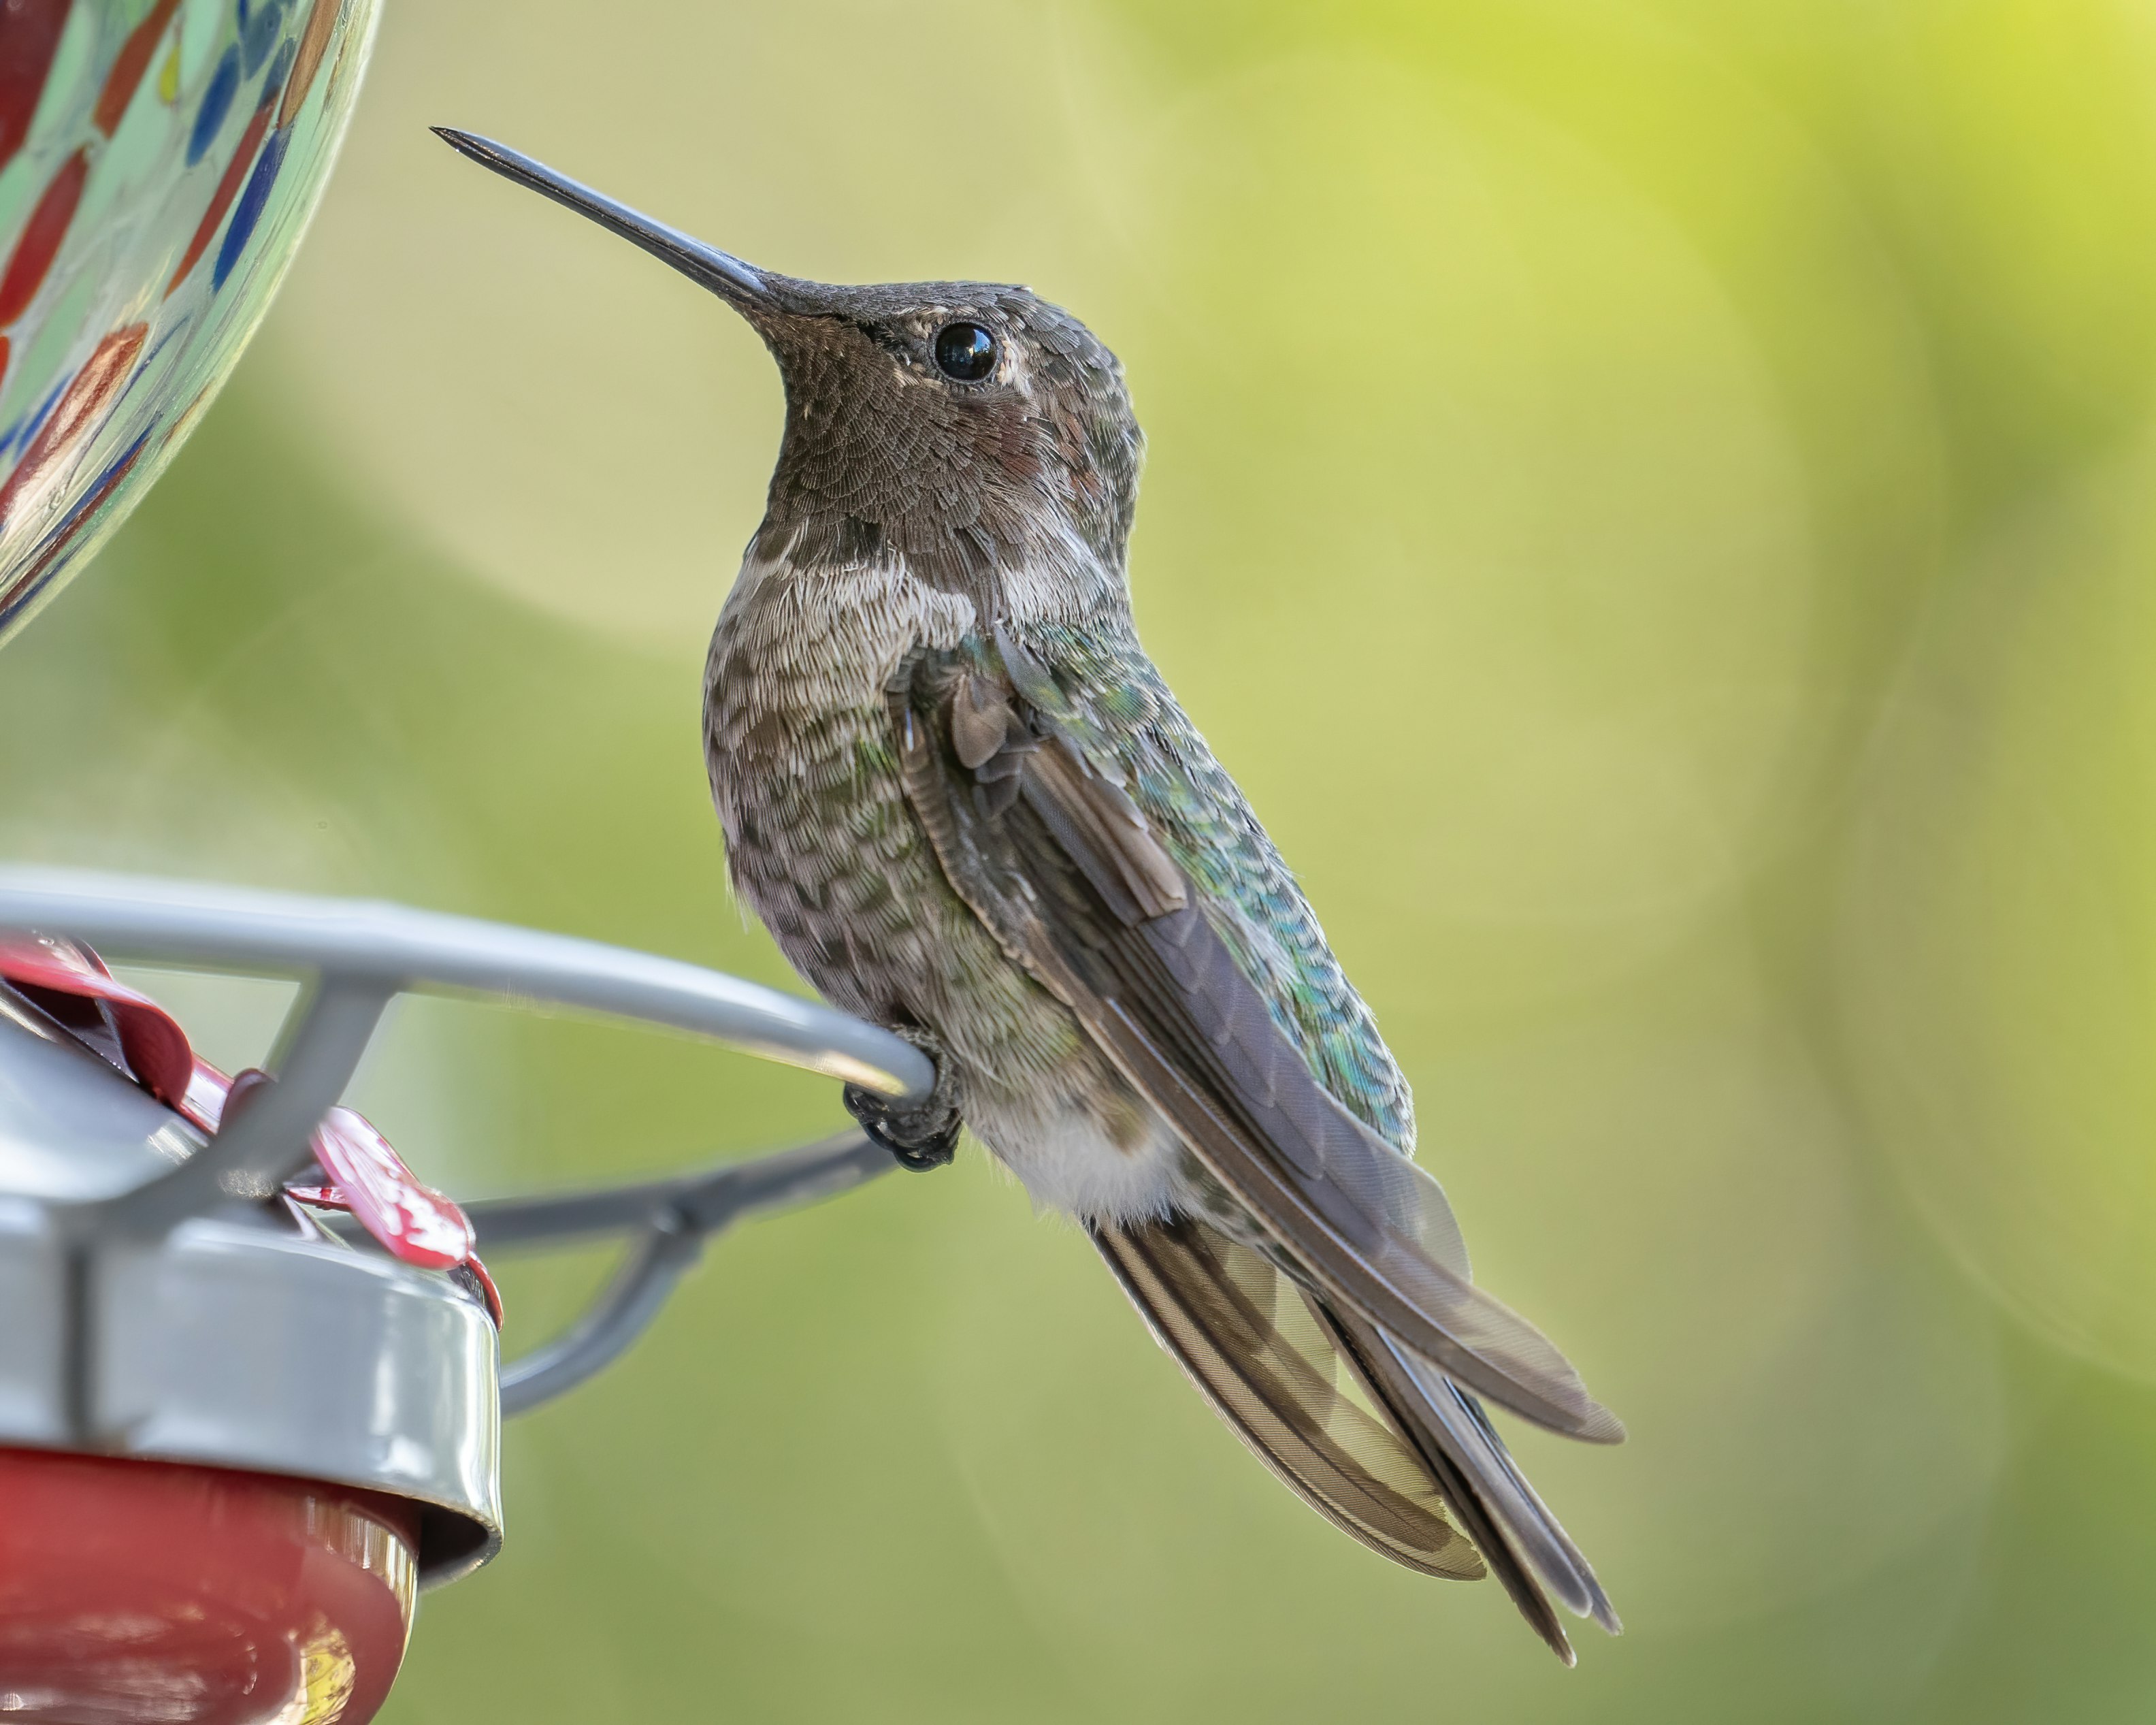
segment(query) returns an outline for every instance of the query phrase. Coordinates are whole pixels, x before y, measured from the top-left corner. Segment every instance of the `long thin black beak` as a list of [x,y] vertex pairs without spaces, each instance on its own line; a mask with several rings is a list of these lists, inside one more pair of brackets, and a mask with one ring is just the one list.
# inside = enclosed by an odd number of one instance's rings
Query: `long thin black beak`
[[552,170],[533,159],[491,140],[449,127],[431,128],[455,150],[490,169],[582,214],[654,255],[705,287],[739,305],[774,306],[776,299],[761,274],[742,260],[648,217]]

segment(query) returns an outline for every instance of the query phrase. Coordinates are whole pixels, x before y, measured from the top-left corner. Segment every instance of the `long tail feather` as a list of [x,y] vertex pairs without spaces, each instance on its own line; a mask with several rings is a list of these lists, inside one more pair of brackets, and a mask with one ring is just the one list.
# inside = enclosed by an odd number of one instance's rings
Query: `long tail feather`
[[1568,1665],[1575,1657],[1548,1595],[1614,1635],[1622,1625],[1587,1560],[1520,1471],[1474,1397],[1382,1331],[1359,1319],[1323,1306],[1326,1318],[1345,1347],[1380,1385],[1438,1480],[1454,1512],[1526,1619]]
[[1177,1358],[1225,1422],[1289,1486],[1335,1525],[1393,1560],[1426,1573],[1466,1578],[1494,1573],[1529,1625],[1569,1665],[1575,1656],[1552,1600],[1618,1633],[1619,1621],[1589,1563],[1522,1475],[1473,1397],[1383,1331],[1337,1307],[1286,1273],[1268,1253],[1185,1215],[1170,1221],[1092,1230],[1097,1247],[1164,1348]]
[[1335,1526],[1404,1566],[1437,1577],[1472,1580],[1486,1572],[1473,1545],[1457,1528],[1420,1453],[1358,1377],[1343,1383],[1338,1344],[1299,1290],[1268,1259],[1188,1218],[1172,1222],[1093,1230],[1096,1246],[1163,1348],[1177,1359],[1220,1417],[1281,1480]]

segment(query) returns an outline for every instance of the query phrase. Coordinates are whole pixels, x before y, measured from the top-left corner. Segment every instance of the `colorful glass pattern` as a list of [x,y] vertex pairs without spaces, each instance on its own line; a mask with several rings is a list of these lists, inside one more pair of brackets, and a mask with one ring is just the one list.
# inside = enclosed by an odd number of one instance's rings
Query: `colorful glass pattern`
[[232,368],[263,315],[313,209],[346,126],[372,39],[377,0],[8,0],[0,8],[0,645],[4,643],[101,542],[172,454]]

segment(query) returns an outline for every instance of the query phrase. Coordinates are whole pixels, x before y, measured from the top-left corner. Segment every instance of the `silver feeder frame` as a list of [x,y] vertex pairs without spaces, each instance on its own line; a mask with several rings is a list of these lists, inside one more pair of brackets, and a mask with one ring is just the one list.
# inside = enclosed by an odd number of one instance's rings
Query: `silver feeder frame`
[[831,1009],[685,963],[581,940],[396,906],[0,864],[0,926],[78,939],[106,955],[300,981],[268,1066],[279,1081],[211,1138],[161,1105],[15,992],[0,985],[0,1444],[212,1465],[332,1481],[417,1501],[422,1509],[418,1561],[423,1584],[451,1581],[485,1563],[501,1545],[499,1422],[562,1393],[610,1363],[649,1326],[706,1240],[736,1221],[837,1194],[889,1170],[892,1158],[855,1131],[767,1156],[610,1188],[467,1205],[482,1251],[619,1234],[631,1242],[621,1269],[583,1317],[538,1351],[501,1364],[491,1318],[460,1281],[394,1260],[352,1229],[330,1229],[271,1198],[309,1159],[308,1139],[346,1086],[390,1002],[404,991],[446,993],[568,1008],[666,1026],[896,1097],[924,1095],[935,1075],[921,1053],[891,1035]]

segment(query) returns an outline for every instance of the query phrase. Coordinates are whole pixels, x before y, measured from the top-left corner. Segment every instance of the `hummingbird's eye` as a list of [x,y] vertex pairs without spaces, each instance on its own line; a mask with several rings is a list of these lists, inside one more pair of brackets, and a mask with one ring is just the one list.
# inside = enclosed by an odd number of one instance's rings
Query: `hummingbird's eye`
[[960,381],[978,381],[988,376],[996,365],[997,345],[990,332],[976,323],[960,322],[946,326],[936,337],[934,353],[938,368],[947,375]]

